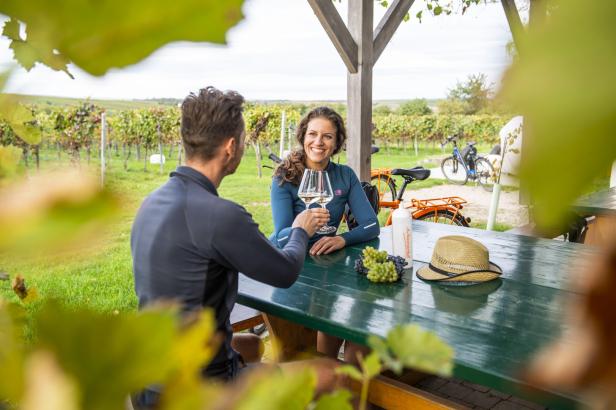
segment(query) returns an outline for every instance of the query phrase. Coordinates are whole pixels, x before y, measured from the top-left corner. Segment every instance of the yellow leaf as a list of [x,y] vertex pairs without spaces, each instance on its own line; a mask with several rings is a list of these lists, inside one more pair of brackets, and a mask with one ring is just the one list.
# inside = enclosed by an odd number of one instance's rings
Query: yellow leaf
[[78,401],[78,389],[76,383],[62,370],[53,354],[47,351],[37,351],[28,358],[26,365],[26,387],[25,396],[20,407],[23,410],[79,410]]

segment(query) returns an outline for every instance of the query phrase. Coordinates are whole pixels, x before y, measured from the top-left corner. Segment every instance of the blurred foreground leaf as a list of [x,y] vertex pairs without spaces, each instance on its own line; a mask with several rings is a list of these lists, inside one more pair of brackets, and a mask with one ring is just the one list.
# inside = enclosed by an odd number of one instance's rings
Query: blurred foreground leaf
[[23,344],[21,338],[21,330],[19,320],[23,315],[21,309],[14,305],[9,304],[0,298],[0,404],[3,398],[16,403],[21,397],[24,385],[24,371],[25,353]]
[[347,390],[337,390],[331,393],[322,395],[317,402],[314,410],[353,410],[350,401],[353,395]]
[[412,368],[423,371],[444,376],[452,375],[454,353],[453,349],[432,332],[427,331],[416,325],[407,325],[405,326],[398,326],[389,331],[385,340],[375,336],[370,336],[367,343],[379,356],[385,366],[398,374],[405,368]]
[[[67,71],[66,65],[69,60],[89,73],[97,76],[104,75],[111,67],[122,67],[137,63],[165,44],[175,41],[191,41],[224,43],[227,30],[242,19],[241,7],[244,0],[219,1],[215,0],[177,0],[172,3],[165,0],[105,0],[101,1],[59,0],[51,2],[47,0],[5,0],[0,3],[0,13],[12,18],[4,28],[3,34],[9,38],[16,59],[28,70],[38,61],[54,69]],[[27,37],[21,38],[16,28],[19,23],[26,24]]]
[[87,235],[94,236],[115,213],[119,206],[118,201],[110,192],[100,189],[97,181],[74,172],[65,172],[38,176],[27,181],[18,181],[0,190],[0,251],[40,251],[52,246],[56,248],[78,243],[82,244]]
[[616,83],[613,79],[616,68],[616,1],[584,2],[582,13],[580,2],[573,0],[562,0],[552,12],[545,26],[535,26],[524,38],[521,48],[525,50],[523,57],[518,59],[504,77],[502,95],[525,115],[528,149],[523,154],[521,176],[526,182],[534,203],[537,222],[544,226],[554,226],[564,215],[568,207],[596,177],[607,173],[610,165],[616,157]]
[[133,392],[150,383],[162,381],[175,364],[171,350],[177,331],[174,311],[145,311],[138,314],[107,315],[83,309],[79,310],[70,310],[52,302],[42,307],[37,314],[35,320],[39,347],[52,353],[66,374],[77,381],[80,391],[80,407],[86,409],[101,409],[122,408],[128,393]]
[[22,153],[21,149],[13,146],[0,146],[0,188],[3,187],[1,183],[3,179],[10,177],[14,175],[17,169]]
[[311,367],[305,367],[290,374],[284,373],[280,371],[270,372],[255,372],[251,375],[247,375],[247,379],[244,381],[247,387],[234,408],[237,410],[304,410],[312,400],[316,383],[316,373]]
[[78,410],[78,390],[75,381],[66,375],[57,362],[54,356],[50,352],[40,351],[29,356],[26,365],[26,390],[24,399],[20,408],[23,410]]

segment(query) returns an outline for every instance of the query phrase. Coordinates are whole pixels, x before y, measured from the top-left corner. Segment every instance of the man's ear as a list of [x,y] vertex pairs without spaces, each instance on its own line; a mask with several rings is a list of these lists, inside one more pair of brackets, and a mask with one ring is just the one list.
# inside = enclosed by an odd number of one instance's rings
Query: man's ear
[[230,137],[227,141],[223,143],[223,149],[227,156],[234,156],[236,152],[237,148],[237,143],[235,139],[236,138]]

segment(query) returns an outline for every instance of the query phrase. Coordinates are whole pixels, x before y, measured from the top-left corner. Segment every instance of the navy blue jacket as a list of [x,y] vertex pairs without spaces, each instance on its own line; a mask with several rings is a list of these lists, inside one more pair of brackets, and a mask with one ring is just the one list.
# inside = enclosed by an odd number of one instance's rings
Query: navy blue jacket
[[[330,213],[329,225],[338,227],[342,218],[347,203],[359,224],[355,229],[340,235],[344,238],[346,246],[373,239],[379,235],[379,227],[377,217],[366,196],[357,177],[352,169],[345,165],[336,164],[331,160],[326,168],[334,193],[334,197],[327,207]],[[305,209],[305,205],[298,196],[298,186],[287,182],[280,185],[280,178],[274,177],[271,189],[271,202],[274,226],[274,233],[270,239],[280,247],[284,246],[290,238],[291,225],[295,217]],[[311,240],[311,244],[322,236],[317,234]]]
[[289,287],[295,282],[303,265],[309,237],[304,229],[296,228],[290,232],[287,245],[281,250],[272,245],[259,230],[251,216],[242,206],[219,197],[214,185],[201,173],[191,167],[178,167],[165,184],[147,197],[138,212],[132,228],[131,241],[135,286],[140,308],[158,300],[177,300],[185,313],[207,307],[214,309],[218,330],[226,337],[220,350],[204,372],[211,376],[220,376],[229,373],[235,355],[230,345],[232,332],[229,317],[237,298],[238,280],[238,271],[256,280],[278,287]]

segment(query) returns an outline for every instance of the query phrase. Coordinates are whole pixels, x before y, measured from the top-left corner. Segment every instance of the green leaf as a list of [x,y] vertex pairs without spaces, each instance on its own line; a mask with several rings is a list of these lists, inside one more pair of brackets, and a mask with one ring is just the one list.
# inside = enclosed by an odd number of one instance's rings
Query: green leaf
[[423,10],[419,10],[421,11],[417,12],[416,17],[421,23],[422,15]]
[[443,10],[441,6],[437,6],[435,7],[433,12],[435,16],[437,16],[441,14]]
[[[410,13],[406,13],[403,18],[404,23],[405,22],[408,22],[410,19]],[[418,16],[419,19],[421,19],[421,16]]]
[[350,401],[353,395],[347,390],[336,390],[334,392],[322,395],[317,402],[313,410],[353,410]]
[[364,376],[370,379],[381,373],[382,369],[381,363],[379,357],[379,355],[375,352],[371,352],[367,357],[363,359],[362,363],[362,367],[364,372]]
[[445,376],[451,375],[453,367],[453,360],[454,354],[453,349],[439,338],[436,334],[422,329],[416,325],[408,325],[404,326],[398,326],[389,331],[387,338],[387,344],[394,357],[395,357],[406,367],[416,368],[416,369]]
[[562,0],[552,12],[544,25],[530,28],[519,44],[520,56],[505,75],[501,95],[525,116],[525,151],[522,158],[521,176],[535,204],[535,215],[539,225],[553,227],[562,219],[571,204],[598,176],[607,174],[616,155],[614,132],[616,128],[616,82],[610,80],[616,71],[616,55],[613,40],[616,36],[616,2],[584,2],[584,13],[579,12],[580,3],[573,0]]
[[0,5],[0,13],[21,21],[27,27],[27,36],[25,40],[31,47],[26,56],[33,59],[32,48],[35,52],[36,60],[47,63],[53,59],[54,50],[87,72],[96,76],[104,75],[110,68],[126,66],[137,63],[165,44],[175,41],[191,41],[225,43],[226,31],[242,19],[241,7],[244,0],[219,1],[215,0],[176,0],[171,8],[167,0],[107,0],[103,2],[68,0],[49,1],[45,0],[4,0]]
[[85,310],[70,310],[53,303],[47,303],[36,315],[35,319],[39,346],[43,349],[52,352],[67,375],[78,381],[81,393],[81,408],[100,410],[112,408],[122,408],[127,395],[150,383],[160,382],[174,365],[173,356],[170,352],[176,331],[176,320],[174,311],[148,311],[138,314],[108,315]]
[[4,24],[2,34],[11,40],[21,40],[20,33],[20,24],[15,18],[11,18]]
[[381,6],[385,7],[386,8],[387,8],[389,4],[387,0],[384,0],[380,2]]
[[259,374],[256,371],[246,382],[249,387],[247,388],[237,404],[234,408],[237,410],[304,410],[312,400],[316,383],[316,373],[312,368],[306,367],[298,371],[292,372],[277,372],[273,373],[267,372]]
[[430,10],[434,9],[433,8],[432,4],[430,3],[427,4],[427,9]]
[[351,365],[344,365],[339,367],[335,369],[336,374],[346,375],[357,381],[361,381],[363,378],[361,373],[355,366]]
[[15,305],[10,305],[0,298],[0,398],[7,399],[13,402],[17,402],[22,396],[24,387],[23,383],[24,379],[25,353],[24,347],[21,342],[21,330],[19,327],[20,318],[23,318],[23,310]]
[[[21,149],[10,145],[8,146],[0,146],[0,181],[5,178],[13,176],[16,172],[22,153]],[[3,236],[0,234],[0,238]]]
[[100,229],[114,217],[119,207],[118,198],[108,191],[101,189],[97,180],[75,173],[65,173],[42,174],[26,181],[17,181],[0,192],[0,227],[0,250],[27,253],[34,249],[54,249],[74,245],[82,246],[88,239],[97,237]]

